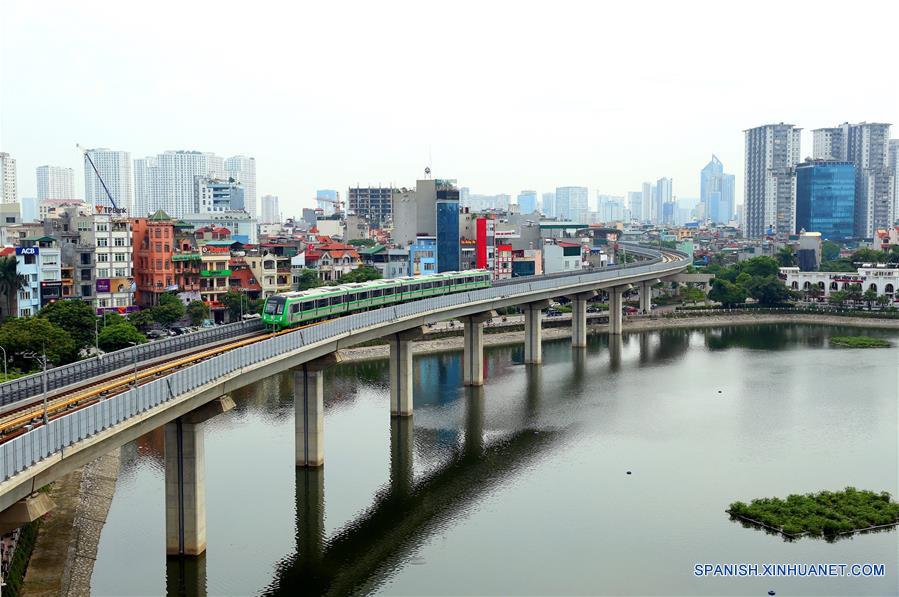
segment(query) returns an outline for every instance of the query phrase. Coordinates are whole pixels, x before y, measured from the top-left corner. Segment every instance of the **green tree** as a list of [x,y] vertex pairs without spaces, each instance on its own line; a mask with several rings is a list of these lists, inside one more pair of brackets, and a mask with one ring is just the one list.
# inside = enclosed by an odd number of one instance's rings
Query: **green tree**
[[851,262],[858,263],[862,262],[867,263],[882,263],[888,260],[887,254],[883,252],[868,248],[861,248],[852,253]]
[[74,361],[78,355],[75,342],[67,332],[44,318],[38,317],[10,318],[0,328],[0,343],[5,349],[12,367],[25,371],[32,371],[40,368],[38,362],[24,355],[29,352],[39,355],[45,352],[48,360],[48,366],[59,366]]
[[831,261],[822,261],[818,269],[823,272],[853,272],[857,269],[848,259],[838,259]]
[[373,267],[363,265],[350,272],[343,275],[338,279],[338,284],[343,284],[363,282],[382,278],[380,271]]
[[744,287],[738,284],[721,279],[715,278],[712,282],[712,287],[708,295],[710,300],[718,302],[727,307],[739,306],[745,303],[747,297],[747,293]]
[[832,291],[828,297],[828,301],[832,304],[843,307],[845,303],[848,299],[848,292],[840,290]]
[[223,295],[222,294],[219,300],[226,308],[229,314],[229,318],[231,321],[235,321],[239,319],[242,313],[248,312],[248,300],[246,296],[239,292],[232,290],[230,290]]
[[128,321],[133,325],[139,329],[144,330],[151,326],[155,321],[153,317],[152,309],[143,309],[139,311],[133,312],[128,316]]
[[360,247],[371,247],[375,245],[376,241],[372,239],[353,239],[346,242],[346,244],[353,246]]
[[6,308],[5,317],[16,317],[16,306],[18,292],[27,286],[27,280],[24,275],[20,274],[17,269],[17,261],[14,255],[0,258],[0,292],[5,298]]
[[680,287],[679,293],[681,300],[686,303],[695,303],[700,301],[704,301],[706,297],[704,292],[698,288],[688,286]]
[[776,253],[775,257],[780,267],[788,267],[795,266],[797,259],[795,254],[791,245],[785,245]]
[[876,302],[879,307],[882,308],[886,307],[889,304],[890,300],[888,296],[884,295],[880,295],[876,298]]
[[303,268],[299,276],[297,290],[304,290],[321,286],[322,283],[316,270]]
[[167,293],[163,293],[159,298],[158,304],[151,309],[151,315],[154,321],[166,327],[169,326],[183,317],[185,313],[185,307],[179,298],[173,294]]
[[873,304],[878,300],[878,294],[876,290],[872,288],[870,288],[864,292],[862,298],[867,305],[868,309],[871,309]]
[[744,261],[740,263],[740,270],[748,274],[753,277],[761,277],[776,276],[779,272],[779,266],[778,261],[773,258],[765,256],[759,256]]
[[196,326],[201,324],[203,320],[208,319],[210,314],[210,309],[208,305],[202,301],[195,300],[190,302],[186,308],[186,312],[190,319],[192,325]]
[[817,284],[813,284],[805,291],[807,296],[811,300],[817,300],[821,295],[823,291],[821,289]]
[[747,293],[761,305],[766,306],[771,306],[780,305],[788,302],[792,298],[793,294],[784,284],[781,280],[774,276],[769,276],[765,277],[754,277],[746,287]]
[[848,300],[855,302],[859,302],[863,300],[863,295],[862,288],[861,284],[851,284],[848,289],[847,294]]
[[69,333],[74,341],[77,350],[93,345],[97,318],[93,308],[90,303],[79,300],[60,300],[46,305],[39,311],[38,316],[44,318]]
[[128,322],[124,322],[106,326],[99,334],[99,345],[101,349],[108,352],[117,350],[128,347],[132,343],[137,344],[141,344],[147,341],[145,336],[139,332],[135,326]]
[[838,243],[831,241],[824,241],[822,244],[822,261],[834,261],[839,259],[840,250],[840,246]]

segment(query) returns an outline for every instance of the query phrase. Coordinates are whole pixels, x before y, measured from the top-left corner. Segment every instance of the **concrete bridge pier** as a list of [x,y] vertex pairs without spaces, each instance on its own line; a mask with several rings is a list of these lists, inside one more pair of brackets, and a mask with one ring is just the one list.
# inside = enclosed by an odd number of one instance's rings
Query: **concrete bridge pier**
[[463,372],[463,383],[467,386],[481,386],[484,382],[484,346],[483,337],[484,324],[497,315],[494,311],[483,312],[462,318],[464,329]]
[[324,371],[328,367],[339,363],[341,359],[338,353],[331,353],[325,356],[303,364],[294,370],[295,437],[295,461],[297,467],[321,467],[324,461],[323,446],[323,427],[324,409],[323,405]]
[[389,359],[390,401],[392,416],[411,416],[413,412],[413,342],[421,337],[424,332],[421,327],[394,334],[389,337],[390,354]]
[[597,294],[594,290],[589,292],[581,293],[569,297],[572,308],[572,332],[571,341],[572,347],[587,347],[587,302]]
[[641,313],[650,313],[651,309],[652,287],[661,280],[657,279],[640,282],[639,287],[639,308]]
[[622,332],[622,321],[623,293],[631,287],[628,285],[608,288],[609,302],[609,335],[620,335]]
[[542,310],[548,307],[550,303],[547,299],[535,302],[529,303],[523,306],[524,312],[524,331],[525,335],[524,356],[524,362],[528,364],[540,364],[542,361]]
[[229,396],[223,396],[165,425],[165,502],[166,524],[166,551],[168,555],[183,556],[196,556],[204,553],[206,548],[205,494],[205,460],[204,437],[199,424],[234,407],[234,402]]

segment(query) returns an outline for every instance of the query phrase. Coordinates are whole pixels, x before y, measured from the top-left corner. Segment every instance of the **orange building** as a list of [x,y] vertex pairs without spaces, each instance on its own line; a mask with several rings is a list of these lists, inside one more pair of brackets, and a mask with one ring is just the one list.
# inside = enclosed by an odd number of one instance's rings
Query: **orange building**
[[168,289],[177,290],[172,258],[174,250],[174,222],[164,211],[160,210],[147,218],[136,218],[132,220],[132,243],[134,254],[133,276],[137,285],[136,303],[143,307],[156,306],[160,295]]

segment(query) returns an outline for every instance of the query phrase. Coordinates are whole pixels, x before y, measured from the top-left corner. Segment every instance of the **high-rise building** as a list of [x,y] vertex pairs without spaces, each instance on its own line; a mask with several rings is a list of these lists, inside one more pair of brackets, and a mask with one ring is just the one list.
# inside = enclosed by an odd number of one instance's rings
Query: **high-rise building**
[[855,197],[855,166],[850,162],[826,160],[808,160],[796,166],[796,231],[819,232],[824,239],[847,239],[854,237]]
[[392,220],[392,203],[393,189],[389,187],[357,187],[348,189],[348,212],[364,218],[372,228],[383,228],[387,222]]
[[216,171],[221,168],[218,156],[210,156],[209,175],[216,178],[233,178],[243,186],[245,210],[250,214],[251,218],[255,218],[257,213],[256,196],[256,167],[255,158],[240,155],[226,158],[223,163],[224,169],[224,174]]
[[624,197],[607,195],[597,193],[597,211],[601,222],[611,222],[624,221]]
[[656,190],[650,182],[643,182],[642,187],[641,214],[638,219],[642,222],[649,222],[653,221],[653,198]]
[[715,224],[725,224],[733,218],[734,210],[734,191],[735,179],[733,175],[724,173],[723,163],[713,154],[712,159],[701,171],[700,199],[702,207],[703,217]]
[[74,176],[72,168],[45,165],[39,166],[36,170],[37,184],[37,196],[38,200],[50,199],[75,199],[74,186]]
[[555,217],[555,193],[550,192],[542,193],[541,210],[544,215],[548,217]]
[[436,196],[435,206],[436,212],[437,266],[439,272],[457,271],[461,270],[460,220],[459,192],[454,180],[438,180],[429,180],[424,182],[433,182]]
[[745,219],[745,232],[748,238],[758,238],[771,233],[784,238],[795,231],[795,167],[800,158],[800,139],[801,129],[791,124],[780,123],[761,126],[745,130],[745,197],[744,201]]
[[588,189],[585,187],[573,187],[557,187],[555,191],[555,216],[561,220],[570,221],[581,223],[585,222],[587,218],[588,206]]
[[524,214],[530,214],[537,210],[537,192],[532,190],[522,190],[517,197],[517,202],[519,206],[519,213]]
[[657,224],[674,224],[673,220],[674,212],[672,207],[668,207],[668,217],[666,220],[666,205],[673,203],[673,179],[664,177],[657,180],[655,187],[654,217],[653,222]]
[[894,170],[890,165],[890,147],[889,130],[890,124],[861,122],[857,124],[845,123],[837,127],[814,130],[814,158],[853,162],[855,166],[855,237],[873,237],[875,230],[890,227],[897,215],[895,203],[895,183]]
[[0,151],[0,202],[5,203],[16,203],[18,198],[17,191],[16,160],[7,153]]
[[135,159],[133,163],[134,188],[134,202],[133,217],[144,217],[148,215],[153,196],[153,183],[152,172],[156,165],[156,159],[152,157]]
[[641,190],[627,193],[628,201],[627,205],[632,220],[642,220],[642,206],[643,194]]
[[161,210],[176,219],[195,212],[195,186],[197,177],[219,179],[223,177],[222,159],[211,153],[178,150],[165,152],[153,157],[134,160],[136,199],[134,213],[136,217],[143,217]]
[[325,217],[330,216],[335,214],[339,195],[337,190],[330,189],[321,189],[316,191],[316,207],[322,210],[322,212]]
[[894,218],[899,217],[899,139],[891,139],[889,147],[889,164],[893,179],[893,208]]
[[278,196],[270,195],[263,195],[261,199],[261,224],[272,224],[281,223],[281,216]]
[[[132,164],[129,152],[99,148],[87,150],[94,167],[92,167],[88,159],[84,158],[84,180],[85,188],[84,201],[90,205],[100,205],[106,208],[113,208],[113,202],[122,214],[131,214],[133,205],[132,182]],[[102,184],[93,168],[95,167],[102,178]],[[110,194],[113,201],[109,199]]]
[[199,176],[194,181],[194,205],[192,213],[203,214],[214,212],[222,212],[245,211],[245,190],[240,182]]

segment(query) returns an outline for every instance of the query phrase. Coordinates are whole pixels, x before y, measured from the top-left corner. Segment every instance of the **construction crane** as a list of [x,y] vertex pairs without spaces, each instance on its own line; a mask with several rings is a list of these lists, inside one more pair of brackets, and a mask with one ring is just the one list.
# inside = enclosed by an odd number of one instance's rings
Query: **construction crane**
[[315,200],[317,202],[329,203],[334,205],[335,215],[343,214],[342,205],[343,207],[343,203],[338,192],[336,200],[334,199],[323,197],[316,197]]
[[115,213],[119,213],[119,209],[112,195],[107,186],[94,162],[88,152],[90,151],[76,143],[76,148],[81,151],[84,157],[89,163],[95,173],[105,192],[110,202]]

